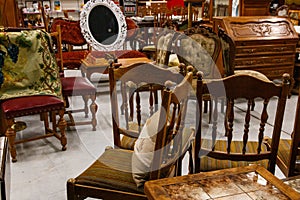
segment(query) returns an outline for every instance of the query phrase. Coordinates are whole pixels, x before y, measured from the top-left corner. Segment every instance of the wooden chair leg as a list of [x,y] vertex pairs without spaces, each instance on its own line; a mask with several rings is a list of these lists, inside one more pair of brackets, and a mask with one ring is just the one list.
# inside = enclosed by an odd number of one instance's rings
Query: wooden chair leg
[[61,134],[60,139],[62,147],[62,149],[63,151],[67,149],[66,147],[67,141],[67,140],[65,132],[67,125],[67,123],[65,119],[64,118],[64,112],[65,114],[64,110],[60,110],[58,114],[59,114],[58,127],[60,131]]
[[84,102],[84,106],[85,118],[88,118],[88,114],[89,110],[88,109],[88,105],[89,95],[86,95],[82,97]]
[[16,154],[17,156],[16,151],[15,143],[16,133],[12,126],[13,126],[14,122],[14,119],[8,119],[6,120],[7,128],[5,135],[7,136],[9,145],[10,155],[11,153],[12,162],[16,162],[17,161]]
[[90,106],[90,110],[92,115],[92,125],[93,129],[91,130],[96,131],[97,122],[96,117],[96,113],[98,109],[98,105],[95,103],[96,99],[96,95],[91,95],[91,100],[92,102]]

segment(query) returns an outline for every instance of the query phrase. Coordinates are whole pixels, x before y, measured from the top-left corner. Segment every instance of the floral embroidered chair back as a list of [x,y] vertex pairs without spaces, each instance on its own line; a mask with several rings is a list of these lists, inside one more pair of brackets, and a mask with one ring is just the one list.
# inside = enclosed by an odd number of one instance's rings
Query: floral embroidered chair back
[[57,65],[55,57],[50,47],[50,38],[49,34],[41,30],[29,30],[31,31],[11,32],[0,32],[0,99],[5,99],[23,96],[40,95],[53,95],[61,98],[61,84],[59,76],[59,69]]

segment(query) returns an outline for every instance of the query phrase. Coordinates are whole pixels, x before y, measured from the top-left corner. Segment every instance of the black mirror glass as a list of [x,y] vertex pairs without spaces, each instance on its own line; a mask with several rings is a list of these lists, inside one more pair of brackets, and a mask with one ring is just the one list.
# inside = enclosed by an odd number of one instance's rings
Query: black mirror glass
[[117,38],[117,36],[119,32],[119,28],[117,19],[114,13],[107,7],[102,5],[98,5],[93,8],[90,13],[89,16],[88,22],[91,33],[94,38],[100,43],[104,45],[109,45],[115,42]]

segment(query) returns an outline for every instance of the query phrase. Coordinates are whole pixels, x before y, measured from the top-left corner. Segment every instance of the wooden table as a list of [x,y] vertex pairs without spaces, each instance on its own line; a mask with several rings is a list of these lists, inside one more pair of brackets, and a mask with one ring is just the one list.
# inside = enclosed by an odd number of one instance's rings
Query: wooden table
[[245,200],[262,199],[276,199],[281,200],[285,199],[300,200],[300,194],[272,174],[263,167],[255,165],[251,165],[251,166],[227,169],[182,176],[155,180],[146,182],[144,191],[149,200],[166,200],[170,199],[191,200],[212,199],[210,200],[229,199],[241,199]]
[[292,188],[299,193],[300,193],[300,175],[296,175],[298,176],[294,176],[284,179],[283,178],[283,182],[288,185]]
[[[83,77],[87,76],[86,77],[90,80],[91,80],[91,75],[94,73],[99,73],[103,74],[107,73],[107,69],[109,66],[109,64],[108,63],[98,64],[94,64],[89,62],[85,60],[82,60],[81,71]],[[151,62],[151,60],[146,57],[140,57],[138,58],[126,58],[118,59],[118,63],[122,64],[122,66],[126,66],[137,62]]]

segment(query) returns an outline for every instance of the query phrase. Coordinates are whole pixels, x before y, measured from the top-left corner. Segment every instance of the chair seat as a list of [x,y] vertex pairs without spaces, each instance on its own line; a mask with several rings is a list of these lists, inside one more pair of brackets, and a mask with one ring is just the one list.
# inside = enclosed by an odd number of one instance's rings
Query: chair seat
[[39,95],[35,96],[20,97],[6,100],[1,104],[2,110],[5,116],[5,118],[13,118],[22,116],[26,115],[35,114],[43,112],[48,112],[61,109],[64,108],[64,101],[54,96],[44,95],[37,96]]
[[[212,158],[207,156],[203,156],[201,159],[201,166],[200,170],[203,171],[210,171],[228,168],[238,167],[242,166],[246,166],[254,163],[262,166],[266,168],[267,168],[268,164],[268,160],[263,160],[255,162],[243,161],[238,161],[220,160]],[[236,152],[240,152],[242,151],[243,143],[242,141],[233,141],[231,145],[231,149],[233,153]],[[225,140],[217,140],[216,144],[215,145],[215,151],[220,150],[224,151],[225,148],[226,150],[227,145],[227,141]],[[247,143],[247,153],[252,153],[256,152],[257,148],[257,142],[251,142],[251,141]],[[202,145],[206,147],[207,148],[209,143],[207,142],[210,140],[203,139]],[[262,144],[262,152],[266,151],[266,146]]]
[[[278,150],[278,151],[277,155],[280,160],[287,166],[289,166],[290,153],[291,143],[292,145],[292,140],[290,139],[280,139]],[[271,145],[272,139],[268,137],[266,137],[265,140],[269,145]],[[299,173],[300,171],[300,167],[299,165],[295,165],[295,171]],[[297,156],[297,160],[299,160],[300,158],[299,156]]]
[[75,179],[77,184],[81,184],[87,186],[104,188],[116,190],[120,190],[126,192],[137,192],[143,194],[143,191],[138,189],[136,184],[133,179],[132,174],[132,164],[131,160],[132,160],[133,151],[121,149],[109,149],[104,152],[92,165]]
[[76,95],[85,95],[94,94],[96,93],[96,89],[95,87],[87,78],[83,77],[62,77],[61,80],[62,85],[63,95],[67,96]]

